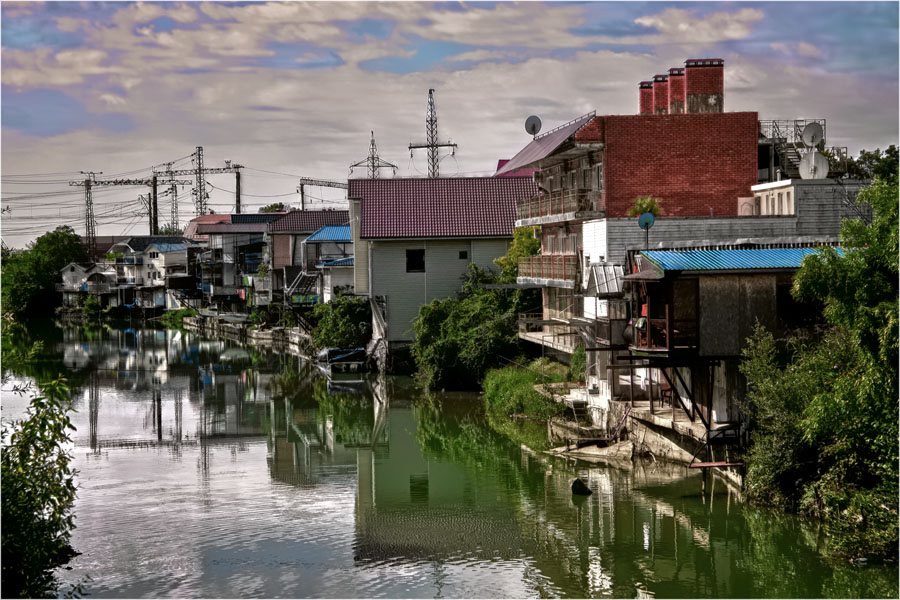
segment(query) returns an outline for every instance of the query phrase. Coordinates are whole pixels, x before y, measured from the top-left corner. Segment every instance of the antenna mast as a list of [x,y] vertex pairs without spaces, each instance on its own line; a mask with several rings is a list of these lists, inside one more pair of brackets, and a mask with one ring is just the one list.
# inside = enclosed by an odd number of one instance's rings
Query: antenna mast
[[374,131],[370,131],[371,135],[369,153],[366,159],[350,165],[350,172],[352,175],[352,170],[357,167],[362,167],[364,164],[367,168],[367,178],[372,179],[379,178],[379,169],[384,168],[391,168],[396,175],[398,167],[394,164],[381,159],[378,155],[374,134]]
[[438,142],[438,134],[437,115],[433,96],[435,89],[429,89],[426,113],[426,142],[423,144],[410,144],[409,147],[411,154],[413,149],[423,148],[427,149],[428,159],[428,177],[433,178],[439,177],[439,148],[444,147],[451,147],[453,156],[458,145],[450,142],[442,144]]

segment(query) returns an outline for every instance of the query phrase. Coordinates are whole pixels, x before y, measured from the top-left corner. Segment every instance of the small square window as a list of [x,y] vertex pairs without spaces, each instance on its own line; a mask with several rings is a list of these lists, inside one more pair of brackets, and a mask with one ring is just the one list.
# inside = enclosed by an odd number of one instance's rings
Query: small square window
[[406,272],[425,272],[425,262],[424,258],[425,254],[425,249],[408,249],[406,252]]
[[468,260],[468,251],[464,250],[463,251],[459,251],[459,259],[462,260]]

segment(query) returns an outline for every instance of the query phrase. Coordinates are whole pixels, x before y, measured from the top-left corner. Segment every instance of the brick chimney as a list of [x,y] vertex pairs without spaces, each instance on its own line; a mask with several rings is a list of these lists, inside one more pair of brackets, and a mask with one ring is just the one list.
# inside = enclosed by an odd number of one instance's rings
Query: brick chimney
[[717,58],[706,58],[704,59],[687,59],[684,70],[686,113],[724,113],[724,60]]
[[669,101],[668,100],[668,75],[662,74],[654,75],[653,82],[653,114],[668,114]]
[[668,75],[668,114],[685,114],[685,68],[670,68]]
[[653,113],[653,81],[641,81],[639,84],[639,114],[644,115],[648,115]]

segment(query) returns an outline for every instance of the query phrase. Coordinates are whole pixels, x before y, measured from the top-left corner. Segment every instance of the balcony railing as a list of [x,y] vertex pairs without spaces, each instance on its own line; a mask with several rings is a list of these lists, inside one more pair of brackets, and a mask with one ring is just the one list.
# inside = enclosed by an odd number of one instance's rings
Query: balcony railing
[[119,257],[115,259],[117,265],[143,265],[143,257]]
[[601,192],[588,189],[566,189],[544,193],[528,198],[522,199],[517,202],[517,219],[525,219],[578,212],[594,212],[604,210]]
[[577,257],[573,255],[538,255],[526,257],[520,257],[518,265],[518,277],[525,277],[571,281],[576,282],[580,279],[580,270]]

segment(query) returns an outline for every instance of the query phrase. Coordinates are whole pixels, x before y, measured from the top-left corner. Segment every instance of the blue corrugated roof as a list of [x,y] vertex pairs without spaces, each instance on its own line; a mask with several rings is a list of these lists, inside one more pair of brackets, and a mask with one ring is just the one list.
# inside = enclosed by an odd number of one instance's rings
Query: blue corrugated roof
[[155,248],[161,253],[180,252],[185,251],[189,244],[181,243],[152,243],[151,245]]
[[354,257],[347,257],[349,258],[344,258],[325,262],[318,264],[317,267],[341,267],[354,266]]
[[344,242],[346,243],[351,241],[349,225],[327,225],[322,227],[311,235],[305,240],[308,242]]
[[818,248],[777,248],[771,249],[696,250],[684,251],[643,251],[641,254],[663,270],[669,271],[680,270],[722,270],[757,269],[799,268],[804,257],[817,252]]

